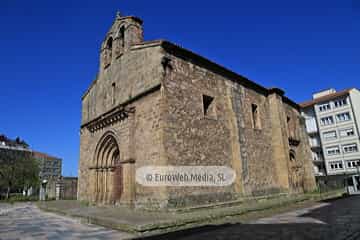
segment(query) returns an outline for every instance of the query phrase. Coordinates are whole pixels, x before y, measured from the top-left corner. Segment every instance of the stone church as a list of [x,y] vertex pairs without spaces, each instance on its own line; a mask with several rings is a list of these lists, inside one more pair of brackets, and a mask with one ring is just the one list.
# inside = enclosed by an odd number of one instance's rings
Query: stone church
[[[167,209],[229,201],[236,199],[273,195],[284,193],[292,194],[312,191],[315,187],[310,148],[305,131],[304,121],[300,114],[298,105],[284,95],[284,91],[278,88],[266,88],[224,67],[189,50],[164,40],[144,41],[142,22],[138,17],[118,15],[106,35],[101,45],[99,70],[97,76],[82,97],[82,114],[80,151],[78,199],[101,204],[124,204],[134,207]],[[136,170],[145,166],[205,166],[226,166],[232,168],[236,174],[235,182],[231,186],[221,187],[150,187],[139,184],[135,179]]]

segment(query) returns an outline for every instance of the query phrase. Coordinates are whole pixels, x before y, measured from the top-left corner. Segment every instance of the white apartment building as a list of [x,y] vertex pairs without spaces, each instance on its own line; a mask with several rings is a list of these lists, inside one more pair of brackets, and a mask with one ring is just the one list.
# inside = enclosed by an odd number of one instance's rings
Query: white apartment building
[[360,134],[359,130],[360,124],[360,92],[356,87],[338,92],[334,89],[327,90],[314,94],[312,100],[299,104],[302,108],[302,114],[306,121],[306,126],[312,151],[313,163],[316,176],[336,176],[343,177],[344,175],[357,174],[360,170],[360,148]]

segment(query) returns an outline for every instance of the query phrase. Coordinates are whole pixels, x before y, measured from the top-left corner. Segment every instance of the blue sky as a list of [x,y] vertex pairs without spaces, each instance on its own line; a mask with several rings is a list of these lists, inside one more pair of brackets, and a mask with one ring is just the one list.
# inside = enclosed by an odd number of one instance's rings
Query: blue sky
[[19,136],[27,141],[32,148],[63,158],[63,175],[77,175],[79,148],[79,134],[81,103],[81,96],[96,74],[98,68],[99,50],[100,44],[118,9],[125,15],[135,15],[144,19],[145,40],[167,39],[204,56],[267,87],[274,86],[282,88],[291,99],[299,102],[309,99],[316,90],[332,87],[339,89],[350,87],[359,87],[360,65],[360,4],[346,0],[320,0],[286,1],[280,0],[224,1],[202,1],[198,0],[166,1],[125,0],[81,1],[68,0],[56,1],[0,0],[0,132],[13,138]]

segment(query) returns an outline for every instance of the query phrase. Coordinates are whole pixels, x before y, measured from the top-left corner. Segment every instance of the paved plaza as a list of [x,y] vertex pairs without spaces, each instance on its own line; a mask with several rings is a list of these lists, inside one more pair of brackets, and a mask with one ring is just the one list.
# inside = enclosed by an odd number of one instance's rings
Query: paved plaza
[[217,226],[209,226],[186,230],[154,237],[145,238],[147,240],[163,240],[167,239],[176,240],[206,240],[210,239],[215,240],[233,240],[237,239],[246,240],[312,240],[356,240],[360,239],[360,196],[321,202],[311,207],[285,213],[247,223],[242,223],[228,224]]
[[[312,206],[289,212],[246,222],[220,225],[212,225],[175,232],[167,234],[144,238],[144,239],[149,240],[155,239],[190,240],[214,239],[218,240],[225,239],[231,240],[236,239],[241,239],[258,240],[262,239],[285,240],[322,239],[333,240],[353,240],[360,239],[360,196],[357,196],[320,202]],[[44,212],[38,209],[34,204],[0,205],[0,240],[25,239],[120,239],[125,239],[135,237],[129,234],[92,225],[83,224],[76,220],[51,213]]]
[[41,211],[32,204],[24,204],[6,205],[0,203],[0,240],[13,240],[17,239],[22,240],[40,240],[44,239],[55,240],[59,239],[70,240],[85,239],[90,240],[94,240],[98,239],[102,240],[119,239],[125,239],[131,237],[129,234],[107,229],[105,228],[92,225],[82,224],[78,221],[73,219]]

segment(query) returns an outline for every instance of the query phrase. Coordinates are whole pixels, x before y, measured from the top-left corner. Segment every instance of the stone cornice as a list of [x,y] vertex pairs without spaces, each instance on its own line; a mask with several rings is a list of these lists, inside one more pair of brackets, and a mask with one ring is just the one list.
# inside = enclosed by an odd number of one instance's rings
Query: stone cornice
[[114,124],[127,118],[128,118],[129,114],[134,113],[135,111],[135,107],[132,107],[126,108],[122,106],[119,106],[91,121],[81,126],[81,128],[82,128],[86,127],[90,132],[94,132],[110,125]]
[[88,126],[89,125],[93,122],[98,121],[98,120],[107,116],[110,115],[115,112],[119,109],[123,109],[127,110],[132,109],[133,113],[135,110],[135,108],[131,107],[125,107],[129,104],[143,97],[156,91],[160,90],[161,86],[161,84],[158,84],[151,88],[150,88],[131,98],[122,103],[108,111],[95,118],[92,120],[81,125],[81,129]]

